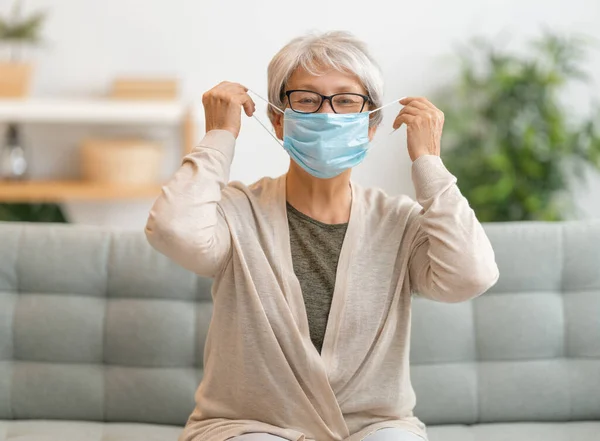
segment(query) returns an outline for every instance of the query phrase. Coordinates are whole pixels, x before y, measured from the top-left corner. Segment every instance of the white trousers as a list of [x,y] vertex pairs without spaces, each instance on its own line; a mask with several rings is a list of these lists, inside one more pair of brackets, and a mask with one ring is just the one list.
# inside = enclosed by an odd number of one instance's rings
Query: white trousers
[[[423,438],[405,430],[396,428],[386,428],[377,431],[364,438],[363,441],[426,441]],[[269,434],[263,433],[251,433],[232,438],[227,441],[288,441],[283,438]]]

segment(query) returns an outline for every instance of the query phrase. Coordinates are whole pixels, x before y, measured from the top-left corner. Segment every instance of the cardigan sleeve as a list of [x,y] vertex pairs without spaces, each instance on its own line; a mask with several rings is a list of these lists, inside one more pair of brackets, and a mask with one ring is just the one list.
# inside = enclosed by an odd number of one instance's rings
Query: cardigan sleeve
[[466,199],[460,192],[456,184],[456,178],[445,168],[440,157],[431,155],[426,155],[417,159],[412,166],[412,177],[416,192],[417,200],[423,209],[416,217],[417,231],[412,246],[409,264],[409,274],[412,291],[423,297],[442,302],[458,302],[468,300],[483,293],[496,283],[499,273],[493,249],[482,227]]
[[151,209],[145,229],[147,239],[154,248],[185,268],[203,276],[212,277],[222,268],[230,253],[231,237],[229,229],[219,204],[222,191],[229,180],[230,166],[234,155],[235,139],[232,133],[225,130],[214,130],[207,133],[197,147],[183,159],[182,165],[168,184],[163,187],[160,195]]

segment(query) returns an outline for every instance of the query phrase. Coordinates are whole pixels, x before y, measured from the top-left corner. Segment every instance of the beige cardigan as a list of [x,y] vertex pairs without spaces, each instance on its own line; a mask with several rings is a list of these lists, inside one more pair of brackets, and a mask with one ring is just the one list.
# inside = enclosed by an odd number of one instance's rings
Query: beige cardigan
[[358,441],[380,427],[402,427],[426,438],[425,427],[412,413],[416,401],[409,374],[409,359],[411,291],[438,301],[455,302],[471,299],[487,290],[499,278],[493,250],[480,224],[438,156],[423,156],[411,166],[418,203],[405,196],[391,197],[378,190],[364,189],[353,183],[350,220],[339,260],[332,306],[321,356],[311,342],[301,288],[293,270],[286,211],[285,176],[275,179],[265,178],[249,187],[239,183],[227,184],[235,145],[234,136],[226,131],[210,131],[193,151],[153,205],[145,231],[153,247],[195,273],[214,278],[213,290],[214,310],[206,344],[204,377],[195,395],[197,404],[180,439],[184,441],[220,441],[249,432],[268,432],[290,440]]

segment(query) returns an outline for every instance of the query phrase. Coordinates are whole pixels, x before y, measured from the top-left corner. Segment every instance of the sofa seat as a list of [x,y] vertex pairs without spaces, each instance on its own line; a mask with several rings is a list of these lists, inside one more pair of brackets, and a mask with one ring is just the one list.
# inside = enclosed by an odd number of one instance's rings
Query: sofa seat
[[12,421],[0,420],[0,441],[176,441],[183,428],[176,426],[159,425],[136,423],[107,423],[72,421],[42,420],[18,420]]
[[[103,423],[72,421],[40,420],[20,420],[15,421],[0,421],[0,441],[176,441],[183,428],[175,426],[126,423]],[[430,426],[428,429],[429,441],[600,441],[600,422],[567,422],[565,423],[522,423],[482,424],[470,426],[454,425]]]
[[600,441],[600,422],[594,421],[592,422],[532,423],[510,423],[480,424],[471,426],[457,425],[428,426],[429,441]]

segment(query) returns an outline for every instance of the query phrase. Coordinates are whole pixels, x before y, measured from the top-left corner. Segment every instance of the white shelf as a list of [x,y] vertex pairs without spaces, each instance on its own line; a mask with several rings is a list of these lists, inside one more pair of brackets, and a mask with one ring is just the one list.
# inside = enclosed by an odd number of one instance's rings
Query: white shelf
[[11,203],[44,202],[59,202],[79,200],[115,200],[138,199],[155,199],[160,193],[162,185],[160,183],[139,185],[111,184],[82,181],[0,181],[0,203],[7,202]]
[[170,125],[181,124],[186,110],[186,105],[181,102],[159,101],[127,101],[112,99],[91,99],[87,100],[79,99],[52,99],[32,98],[28,99],[12,100],[0,99],[0,123],[80,123],[141,124],[157,124]]

